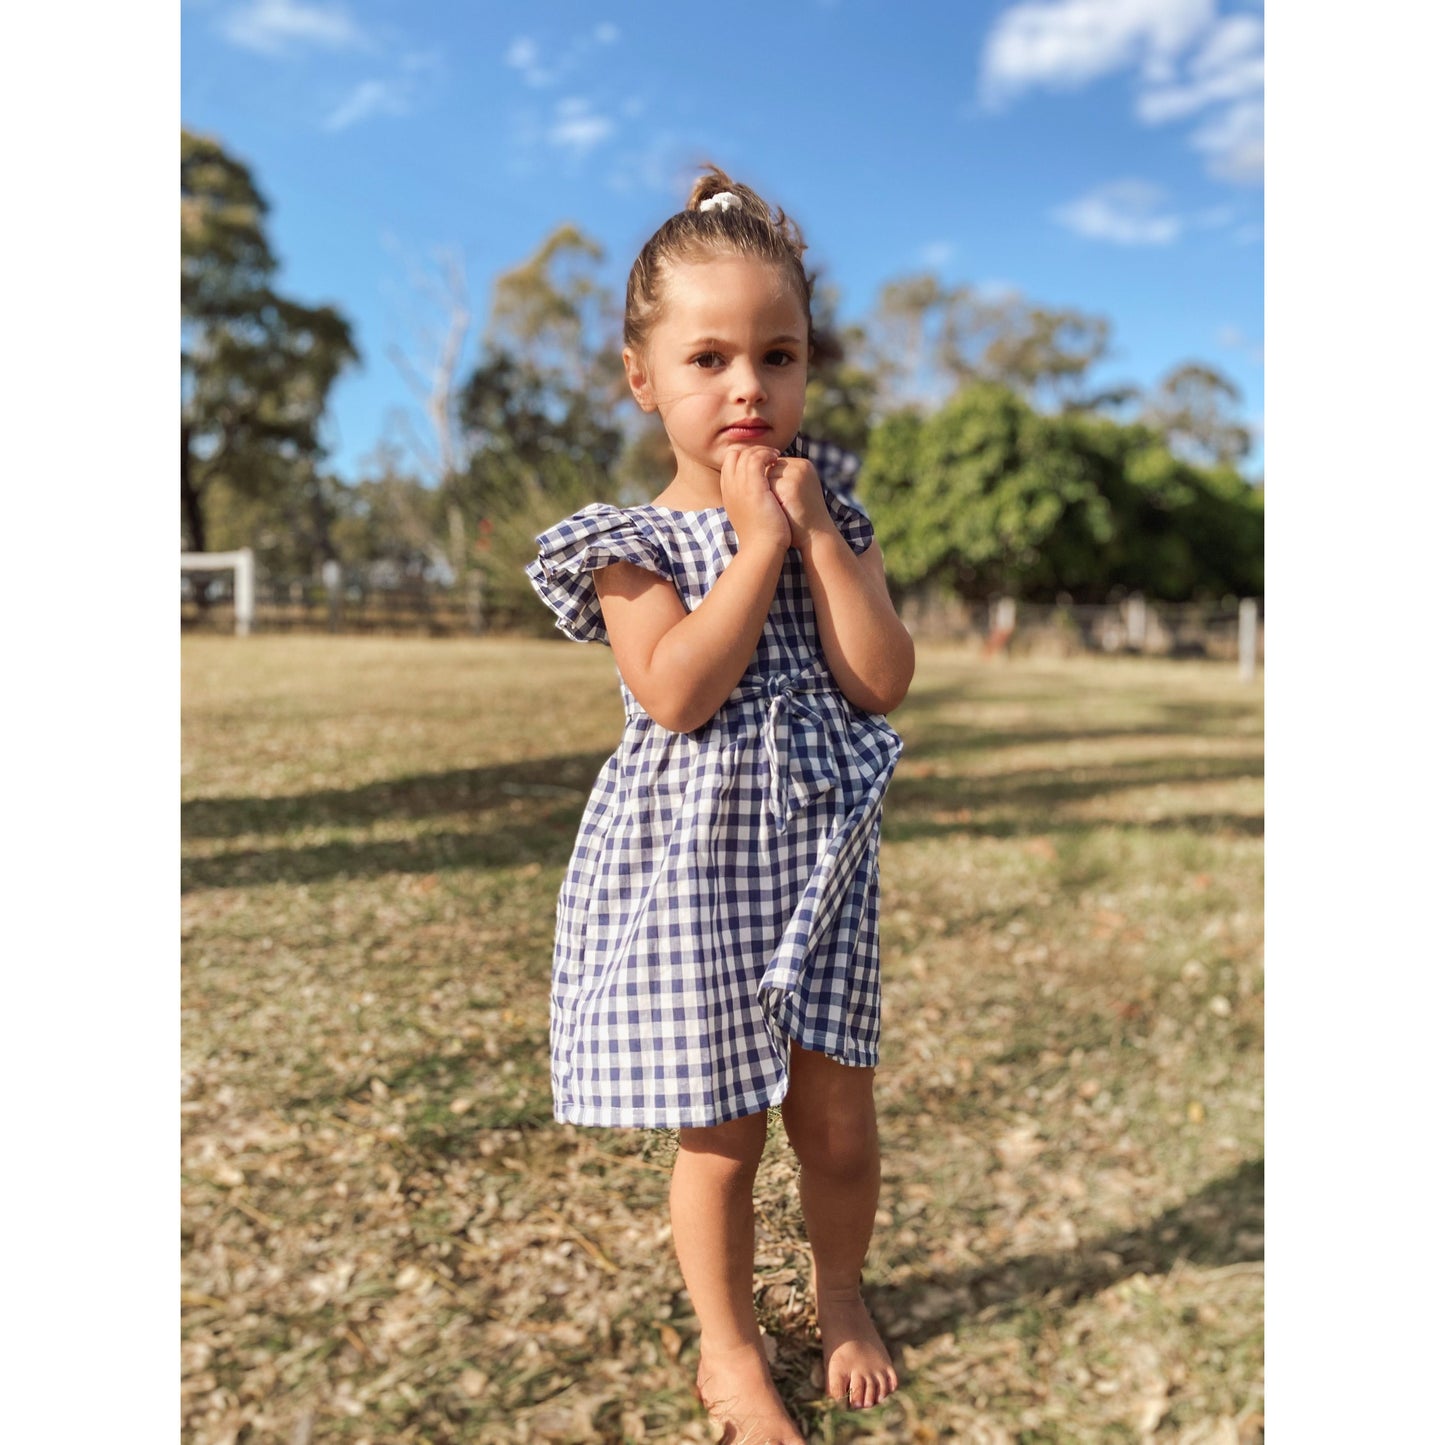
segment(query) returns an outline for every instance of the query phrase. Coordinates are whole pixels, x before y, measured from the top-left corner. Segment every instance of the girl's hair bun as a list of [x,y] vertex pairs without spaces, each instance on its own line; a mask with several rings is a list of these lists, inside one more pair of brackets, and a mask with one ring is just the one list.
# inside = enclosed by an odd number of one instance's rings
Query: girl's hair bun
[[730,195],[736,198],[743,212],[773,223],[774,218],[767,204],[751,188],[734,181],[716,165],[708,165],[705,173],[696,180],[684,209],[691,212],[701,211],[704,202],[723,195]]
[[[812,285],[801,260],[806,247],[797,225],[780,209],[773,210],[754,190],[736,181],[715,165],[707,164],[693,186],[684,209],[665,222],[642,249],[630,274],[624,320],[625,344],[641,350],[658,312],[666,270],[672,265],[720,254],[753,256],[782,266],[792,279],[806,311],[810,313]],[[718,204],[706,204],[721,196],[729,198]]]

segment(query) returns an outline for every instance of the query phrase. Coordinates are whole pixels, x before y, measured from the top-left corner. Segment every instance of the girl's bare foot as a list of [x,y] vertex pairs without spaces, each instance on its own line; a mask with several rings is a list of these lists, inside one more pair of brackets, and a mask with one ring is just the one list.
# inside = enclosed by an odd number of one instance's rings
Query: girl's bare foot
[[776,1391],[760,1342],[757,1346],[746,1344],[729,1349],[702,1349],[697,1378],[699,1396],[712,1419],[726,1426],[725,1445],[807,1445]]
[[854,1408],[869,1408],[880,1403],[898,1388],[898,1378],[889,1354],[859,1293],[845,1290],[821,1295],[817,1299],[818,1322],[822,1339],[824,1375],[828,1395],[848,1403]]

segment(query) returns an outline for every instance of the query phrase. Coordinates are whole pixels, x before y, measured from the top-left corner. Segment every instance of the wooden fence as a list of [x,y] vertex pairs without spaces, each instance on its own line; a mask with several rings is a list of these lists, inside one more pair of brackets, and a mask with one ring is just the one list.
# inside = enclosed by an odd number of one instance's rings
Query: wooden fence
[[[1103,604],[1028,603],[1005,597],[970,603],[948,593],[906,595],[899,602],[900,616],[919,640],[955,640],[988,654],[1005,653],[1060,657],[1090,653],[1237,660],[1246,676],[1263,657],[1262,604],[1254,599],[1201,603],[1154,602],[1136,594]],[[477,583],[451,589],[413,584],[394,587],[328,586],[318,582],[277,582],[260,579],[255,586],[254,632],[316,632],[443,637],[506,631],[552,635],[551,619],[539,602],[531,619],[487,618]],[[220,573],[191,579],[182,594],[181,625],[184,631],[235,632],[236,617],[230,577]],[[204,604],[195,594],[204,588]]]

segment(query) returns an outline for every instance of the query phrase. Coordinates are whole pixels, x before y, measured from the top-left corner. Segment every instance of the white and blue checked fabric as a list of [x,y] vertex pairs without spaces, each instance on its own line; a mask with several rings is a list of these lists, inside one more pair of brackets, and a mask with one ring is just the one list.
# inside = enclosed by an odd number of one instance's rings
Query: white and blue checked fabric
[[[551,993],[552,1078],[556,1118],[581,1125],[658,1128],[714,1125],[779,1104],[787,1093],[789,1039],[851,1065],[875,1066],[879,1039],[878,851],[882,800],[902,747],[885,718],[856,709],[839,691],[824,660],[801,558],[789,551],[756,653],[739,684],[711,720],[691,733],[672,733],[654,722],[622,683],[626,719],[622,741],[595,781],[559,896]],[[591,573],[616,560],[628,560],[672,581],[689,610],[699,603],[737,549],[735,535],[722,507],[686,513],[652,505],[624,509],[594,503],[543,534],[528,577],[567,635],[580,641],[607,641]],[[858,504],[825,490],[830,512],[856,553],[870,545],[873,529]]]

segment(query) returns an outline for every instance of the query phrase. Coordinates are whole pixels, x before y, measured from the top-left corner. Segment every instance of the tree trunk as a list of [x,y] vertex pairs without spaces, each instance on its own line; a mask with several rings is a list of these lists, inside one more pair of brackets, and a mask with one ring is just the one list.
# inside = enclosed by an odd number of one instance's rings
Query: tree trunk
[[181,428],[181,493],[182,515],[187,541],[187,549],[196,552],[206,552],[206,539],[204,519],[200,503],[200,495],[192,481],[191,433],[190,428],[184,421]]

